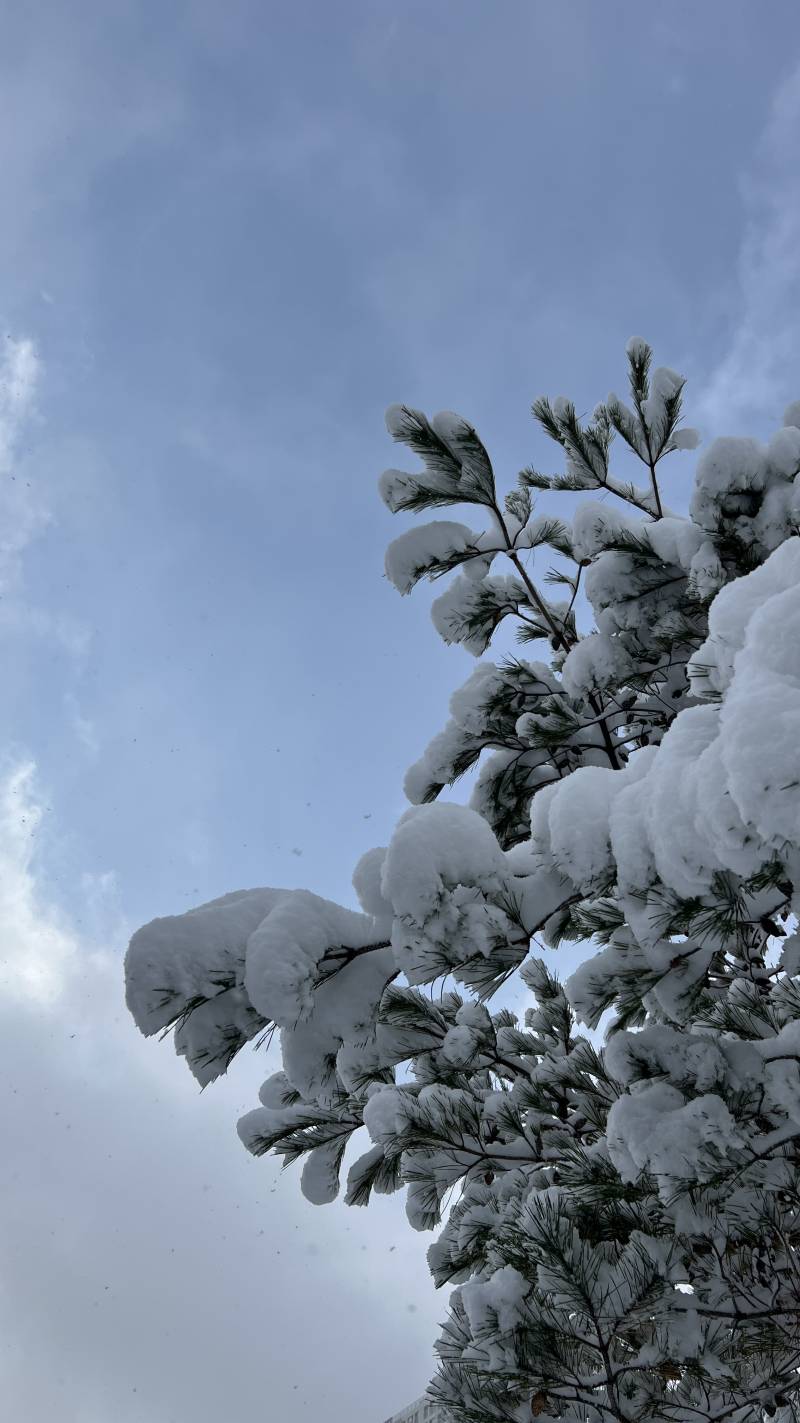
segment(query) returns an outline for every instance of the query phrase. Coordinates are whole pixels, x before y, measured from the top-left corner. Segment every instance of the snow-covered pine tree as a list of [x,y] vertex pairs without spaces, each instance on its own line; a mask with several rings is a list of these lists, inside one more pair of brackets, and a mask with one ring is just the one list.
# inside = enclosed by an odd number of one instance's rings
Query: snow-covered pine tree
[[[379,485],[394,512],[471,504],[479,529],[441,519],[405,533],[388,548],[385,570],[398,589],[457,572],[432,611],[439,633],[482,657],[502,621],[514,620],[520,643],[539,643],[547,660],[483,660],[452,700],[450,719],[405,780],[411,805],[386,848],[369,851],[353,873],[360,914],[304,891],[246,890],[138,930],[127,953],[127,1002],[143,1033],[168,1033],[202,1085],[225,1072],[243,1044],[279,1033],[283,1065],[238,1128],[248,1150],[303,1161],[302,1190],[315,1203],[335,1198],[345,1148],[364,1126],[371,1142],[349,1169],[345,1199],[353,1205],[404,1187],[412,1226],[443,1229],[428,1255],[437,1284],[454,1284],[433,1390],[458,1419],[687,1422],[800,1418],[800,1272],[798,1250],[800,1104],[800,692],[800,402],[765,447],[752,439],[717,439],[698,461],[688,516],[665,507],[664,460],[698,442],[680,423],[683,381],[637,339],[628,344],[630,403],[611,395],[585,422],[568,399],[536,401],[534,416],[564,454],[561,474],[525,470],[503,500],[486,449],[465,419],[392,407],[388,430],[422,460],[419,472],[387,471]],[[586,943],[586,961],[563,987],[542,958],[566,940]],[[489,1006],[496,990],[517,974],[532,996],[523,1021]],[[535,490],[592,494],[573,511],[535,512]],[[642,486],[623,481],[611,466],[617,439],[642,464]],[[470,807],[436,800],[443,788],[478,766]],[[535,580],[532,553],[551,549],[556,566]],[[605,1046],[576,1030],[606,1025]]]

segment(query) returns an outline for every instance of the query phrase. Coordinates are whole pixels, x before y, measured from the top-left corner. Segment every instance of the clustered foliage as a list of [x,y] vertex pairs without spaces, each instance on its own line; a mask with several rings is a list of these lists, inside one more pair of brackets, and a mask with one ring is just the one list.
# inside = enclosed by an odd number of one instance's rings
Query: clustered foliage
[[[440,635],[482,657],[500,625],[511,619],[521,645],[538,643],[542,659],[483,660],[452,700],[450,720],[406,777],[411,805],[386,848],[368,852],[353,875],[362,914],[298,891],[246,891],[138,931],[128,953],[128,1004],[144,1033],[175,1030],[175,1045],[203,1084],[226,1070],[241,1045],[280,1028],[283,1063],[239,1128],[247,1149],[303,1162],[303,1189],[312,1201],[332,1200],[349,1140],[365,1126],[371,1143],[348,1170],[347,1202],[405,1188],[410,1223],[425,1231],[445,1222],[428,1256],[436,1284],[453,1286],[433,1392],[458,1420],[696,1423],[800,1418],[800,1297],[798,1159],[800,1144],[800,938],[794,933],[800,878],[800,406],[766,446],[744,439],[718,439],[698,461],[689,516],[667,509],[664,461],[698,442],[680,423],[684,382],[637,339],[628,344],[629,404],[613,394],[585,421],[567,399],[535,401],[533,415],[561,452],[561,473],[526,469],[502,499],[488,453],[465,419],[392,407],[389,433],[422,461],[420,472],[386,471],[380,493],[394,513],[470,504],[481,529],[441,519],[404,533],[387,550],[386,573],[399,590],[456,573],[431,610]],[[586,961],[563,986],[542,958],[565,941],[585,941]],[[515,975],[531,996],[523,1021],[490,1000]],[[558,516],[535,509],[537,490],[594,495]],[[443,789],[477,766],[470,807],[438,800]],[[611,468],[621,443],[641,464],[642,486],[623,481]],[[554,567],[534,580],[532,550],[550,548]]]

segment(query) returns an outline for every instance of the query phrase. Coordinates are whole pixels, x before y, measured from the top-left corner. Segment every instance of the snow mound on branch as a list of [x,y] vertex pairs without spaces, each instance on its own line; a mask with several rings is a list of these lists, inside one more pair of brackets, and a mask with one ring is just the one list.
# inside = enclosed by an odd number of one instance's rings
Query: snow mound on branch
[[[788,586],[777,588],[754,613],[746,629],[743,647],[736,657],[733,673],[720,715],[721,755],[730,793],[742,820],[760,836],[763,846],[780,851],[784,841],[796,847],[800,842],[800,778],[798,774],[798,746],[800,742],[800,540],[794,539],[781,546],[768,562],[777,561],[780,582],[785,577]],[[757,729],[768,729],[768,735],[757,735]]]
[[695,558],[705,542],[702,531],[686,519],[669,516],[647,523],[644,527],[643,532],[655,555],[665,563],[674,565],[688,572],[693,568]]
[[395,513],[400,511],[408,500],[413,498],[419,486],[419,480],[407,471],[391,468],[384,471],[379,478],[378,487],[381,499],[391,512]]
[[420,805],[431,797],[432,792],[450,783],[455,778],[458,761],[465,751],[465,739],[463,729],[451,718],[442,731],[434,736],[419,759],[408,768],[403,781],[403,790],[411,805]]
[[622,540],[631,538],[643,543],[645,524],[644,519],[627,511],[603,504],[595,500],[584,500],[577,506],[572,525],[572,539],[575,556],[580,559],[590,559],[603,550]]
[[752,548],[760,559],[777,548],[796,531],[799,495],[794,483],[800,467],[800,433],[790,424],[777,432],[766,446],[750,438],[728,437],[715,440],[697,464],[695,489],[690,507],[692,520],[711,535],[733,537]]
[[450,695],[450,711],[453,719],[463,730],[476,735],[485,734],[486,724],[486,705],[492,696],[499,692],[504,682],[503,671],[492,661],[485,661],[478,665],[464,684]]
[[644,1169],[654,1174],[666,1198],[670,1197],[677,1182],[683,1180],[706,1181],[712,1179],[722,1163],[746,1144],[728,1108],[718,1095],[706,1094],[687,1101],[679,1090],[665,1081],[644,1084],[643,1090],[620,1097],[610,1106],[606,1140],[609,1155],[624,1181],[636,1181]]
[[199,998],[213,999],[228,980],[242,981],[246,948],[249,938],[268,913],[291,892],[282,889],[262,888],[233,892],[181,914],[156,919],[141,928],[133,935],[126,956],[126,1001],[136,1024],[146,1036],[164,1029],[187,1001]]
[[401,1133],[404,1119],[403,1109],[405,1101],[404,1095],[399,1089],[392,1087],[381,1087],[370,1095],[364,1107],[363,1120],[372,1141],[377,1145],[391,1142]]
[[397,968],[404,972],[410,984],[424,983],[449,972],[461,978],[478,959],[497,966],[514,967],[527,950],[527,939],[522,943],[520,931],[509,916],[516,881],[490,826],[482,816],[466,806],[445,803],[412,808],[400,821],[391,842],[383,869],[382,888],[394,911],[391,938]]
[[[787,541],[763,564],[745,577],[737,579],[721,590],[710,607],[707,639],[689,661],[688,672],[694,692],[700,696],[722,695],[731,684],[736,658],[743,648],[748,632],[759,609],[775,596],[797,587],[800,580],[800,539],[794,538]],[[785,641],[788,649],[790,638],[786,636]]]
[[304,890],[297,890],[277,903],[248,940],[245,976],[245,985],[252,1003],[263,1016],[282,1025],[291,1026],[311,1013],[314,1003],[313,987],[318,965],[328,951],[335,948],[346,959],[348,949],[361,949],[373,941],[375,925],[372,917],[356,913]]
[[[640,890],[656,879],[684,898],[708,892],[715,874],[726,868],[745,875],[755,874],[772,855],[800,845],[800,775],[797,768],[797,748],[800,743],[800,538],[787,539],[758,569],[726,586],[711,605],[709,638],[690,661],[693,688],[722,702],[686,708],[677,716],[657,749],[638,753],[622,773],[599,767],[581,767],[568,778],[539,792],[532,805],[533,845],[544,862],[551,858],[580,891],[588,891],[615,877],[622,893]],[[769,737],[758,736],[761,727],[769,727]]]
[[712,531],[716,528],[718,506],[721,495],[748,495],[763,488],[767,478],[767,462],[765,449],[758,441],[749,437],[730,437],[716,438],[699,460],[696,477],[696,485],[690,507],[691,517],[699,525]]
[[488,823],[474,811],[461,805],[443,803],[409,810],[401,819],[391,841],[383,868],[382,885],[384,895],[392,904],[395,915],[422,923],[441,903],[446,891],[460,885],[478,888],[489,894],[500,894],[509,888],[509,877],[502,851]]
[[497,624],[506,614],[515,610],[524,597],[524,587],[512,576],[490,576],[478,581],[468,578],[462,573],[453,579],[447,590],[431,605],[431,617],[437,631],[446,643],[459,643],[475,656],[480,656],[486,649]]
[[625,347],[626,355],[632,360],[639,362],[644,360],[650,351],[648,343],[642,338],[638,336],[631,336],[627,342]]
[[273,1074],[262,1083],[258,1093],[261,1104],[266,1108],[277,1110],[283,1109],[289,1105],[291,1100],[292,1088],[284,1072],[280,1071]]
[[[451,717],[441,732],[434,736],[420,758],[408,769],[404,781],[404,792],[412,805],[422,804],[437,789],[454,781],[464,766],[464,757],[475,759],[487,738],[488,702],[501,693],[506,683],[502,670],[490,661],[481,661],[463,686],[453,693],[450,702]],[[531,664],[531,670],[535,671],[542,664]]]
[[467,526],[453,521],[438,520],[408,530],[388,545],[385,557],[385,575],[401,594],[408,594],[422,576],[442,566],[449,566],[476,544],[476,537]]
[[[378,1006],[384,990],[394,971],[394,960],[391,948],[387,946],[370,951],[348,963],[315,988],[312,1009],[305,1019],[281,1030],[281,1048],[284,1067],[289,1080],[307,1100],[329,1107],[340,1096],[343,1085],[337,1070],[342,1048],[364,1043],[373,1036]],[[342,1065],[348,1065],[346,1053]]]
[[[359,866],[362,892],[383,911],[382,916],[360,914],[302,890],[259,889],[234,893],[183,914],[153,921],[133,936],[126,959],[127,1001],[136,1023],[145,1034],[157,1033],[176,1021],[175,1047],[202,1086],[224,1072],[238,1048],[256,1036],[271,1021],[281,1026],[283,1059],[288,1081],[309,1099],[327,1106],[343,1088],[337,1073],[338,1054],[358,1040],[367,1054],[378,1003],[395,965],[388,943],[392,909],[379,900],[382,851],[376,851]],[[351,1065],[346,1051],[341,1059],[346,1072]]]
[[365,913],[379,920],[391,915],[391,907],[383,896],[381,885],[381,875],[387,851],[385,847],[376,847],[366,852],[357,863],[352,876],[352,882],[361,906]]
[[592,766],[581,768],[565,779],[539,791],[532,803],[532,829],[534,846],[544,864],[552,863],[578,888],[591,891],[613,877],[614,869],[610,833],[610,813],[612,804],[634,773],[635,762],[620,772]]
[[633,662],[620,640],[600,633],[594,633],[583,638],[572,647],[564,661],[562,668],[562,682],[567,693],[576,699],[596,690],[602,690],[614,683],[618,685],[635,670]]
[[301,1192],[311,1204],[318,1205],[330,1204],[338,1195],[340,1182],[339,1173],[343,1151],[343,1141],[339,1138],[313,1149],[306,1158],[301,1175]]
[[473,1333],[477,1335],[495,1323],[502,1333],[510,1332],[525,1320],[525,1302],[532,1289],[531,1281],[527,1279],[513,1266],[505,1265],[494,1271],[488,1279],[477,1279],[460,1286],[460,1295]]

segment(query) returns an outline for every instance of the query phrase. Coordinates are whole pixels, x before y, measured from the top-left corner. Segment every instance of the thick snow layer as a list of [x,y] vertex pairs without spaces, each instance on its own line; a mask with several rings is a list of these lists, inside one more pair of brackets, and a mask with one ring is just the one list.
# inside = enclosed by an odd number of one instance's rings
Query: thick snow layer
[[745,577],[737,579],[720,591],[710,608],[707,639],[689,661],[688,672],[694,692],[699,696],[724,694],[731,683],[736,656],[742,649],[754,616],[772,597],[800,585],[800,538],[789,539],[763,564]]
[[690,1086],[696,1092],[704,1093],[724,1086],[729,1065],[720,1044],[712,1037],[694,1036],[666,1025],[654,1024],[637,1033],[620,1033],[610,1038],[605,1051],[606,1066],[613,1077],[626,1085],[663,1074],[678,1088]]
[[679,1090],[665,1081],[645,1083],[642,1090],[622,1096],[613,1103],[609,1112],[606,1138],[609,1155],[624,1181],[635,1181],[644,1169],[653,1173],[668,1200],[680,1180],[708,1181],[712,1178],[722,1162],[746,1144],[728,1108],[720,1097],[714,1094],[705,1094],[687,1101]]
[[365,1042],[368,1055],[379,1002],[387,983],[395,976],[396,970],[391,948],[383,947],[365,952],[325,979],[314,991],[312,1009],[306,1018],[281,1030],[281,1046],[284,1069],[289,1080],[308,1100],[329,1106],[341,1092],[342,1086],[337,1070],[338,1054],[344,1045]]
[[698,524],[712,534],[723,532],[752,547],[758,557],[765,557],[797,530],[799,495],[794,486],[800,465],[800,432],[790,425],[778,431],[766,447],[751,439],[729,437],[715,441],[698,463],[695,490],[691,504],[691,516]]
[[247,1150],[256,1155],[263,1151],[264,1138],[281,1131],[290,1131],[300,1124],[307,1115],[306,1109],[297,1105],[282,1107],[261,1106],[244,1115],[237,1123],[237,1131],[240,1139]]
[[[796,583],[773,596],[755,612],[747,630],[744,646],[736,659],[733,678],[720,715],[721,757],[730,794],[745,825],[759,836],[763,847],[779,851],[785,842],[796,847],[800,841],[800,777],[798,773],[798,746],[800,742],[800,589]],[[762,727],[766,735],[753,734]]]
[[391,915],[391,907],[383,896],[381,885],[381,875],[387,851],[385,847],[375,847],[364,854],[357,863],[352,875],[352,882],[363,911],[377,920],[381,920]]
[[371,1140],[377,1145],[392,1141],[402,1130],[404,1115],[403,1109],[405,1096],[401,1090],[393,1087],[381,1087],[370,1095],[364,1107],[363,1119]]
[[403,781],[404,794],[411,805],[420,805],[430,798],[431,789],[439,789],[453,780],[456,761],[465,749],[465,739],[462,729],[452,719],[431,741],[420,759],[409,767]]
[[280,1071],[265,1080],[259,1090],[259,1099],[264,1107],[274,1110],[279,1110],[290,1104],[287,1098],[293,1090],[284,1072]]
[[715,439],[699,460],[696,475],[696,485],[690,507],[691,517],[698,525],[712,532],[718,525],[720,497],[728,495],[751,493],[763,489],[767,476],[767,461],[765,448],[757,441],[748,437],[723,437]]
[[440,1051],[444,1060],[451,1066],[464,1067],[473,1060],[480,1047],[481,1035],[473,1028],[466,1024],[458,1024],[447,1031]]
[[391,468],[384,471],[379,478],[378,485],[379,493],[381,498],[391,512],[398,512],[415,493],[419,485],[418,479],[407,471]]
[[594,500],[584,500],[578,505],[573,518],[572,537],[576,558],[589,559],[606,548],[614,546],[620,539],[631,538],[643,541],[645,522],[643,518],[626,510]]
[[248,939],[245,982],[251,1002],[264,1017],[288,1027],[311,1014],[314,1003],[313,986],[318,965],[329,949],[359,949],[374,941],[375,927],[371,916],[358,914],[306,891],[296,891],[280,900]]
[[713,842],[706,841],[697,825],[697,766],[708,747],[714,742],[719,730],[718,711],[713,706],[687,708],[670,727],[648,772],[646,793],[643,799],[646,815],[646,833],[654,854],[656,869],[662,881],[683,896],[688,897],[702,893],[710,882],[711,874],[722,867]]
[[688,572],[693,567],[693,561],[704,542],[703,533],[689,520],[671,516],[649,522],[644,525],[642,532],[656,555],[666,564],[672,564]]
[[486,730],[486,705],[489,699],[501,689],[505,680],[502,669],[489,660],[479,663],[465,683],[452,694],[450,701],[450,710],[453,720],[465,731],[471,734],[479,735]]
[[615,875],[610,836],[610,812],[612,804],[634,773],[633,768],[615,772],[604,767],[587,766],[578,769],[571,776],[539,791],[532,804],[532,829],[534,846],[545,863],[550,862],[577,887],[587,891],[598,888]]
[[[725,587],[711,607],[709,638],[689,663],[694,688],[723,698],[722,703],[684,708],[673,722],[657,750],[636,756],[623,772],[587,766],[538,793],[532,804],[533,844],[544,862],[550,859],[583,892],[613,878],[624,893],[640,892],[658,876],[662,884],[687,899],[709,891],[714,875],[724,869],[751,875],[784,846],[800,846],[800,777],[797,770],[797,747],[800,742],[800,539],[788,539],[761,567]],[[757,735],[758,727],[769,727],[769,736]]]
[[372,1028],[380,996],[395,970],[388,943],[392,909],[380,899],[381,850],[360,865],[362,890],[383,916],[356,913],[305,891],[257,890],[240,892],[170,919],[157,920],[138,931],[131,943],[126,962],[129,1007],[142,1031],[153,1034],[180,1017],[174,1044],[202,1085],[226,1070],[232,1054],[271,1021],[281,1024],[284,1065],[289,1081],[310,1100],[331,1101],[340,1089],[336,1071],[337,1054],[349,1041],[362,1040]]
[[657,367],[653,370],[650,380],[650,398],[663,402],[676,396],[682,389],[685,384],[685,378],[669,367]]
[[287,890],[263,888],[231,893],[179,915],[156,919],[134,933],[126,957],[126,996],[128,1006],[140,1030],[148,1035],[161,1031],[190,999],[215,997],[228,979],[242,982],[247,941],[268,913],[287,896]]
[[431,615],[435,628],[446,643],[459,643],[475,656],[479,656],[486,650],[497,623],[505,614],[515,609],[524,598],[524,589],[517,579],[510,576],[488,576],[479,581],[467,578],[463,573],[453,579],[444,593],[434,601],[431,607]]
[[[520,918],[528,933],[532,934],[542,928],[546,922],[572,895],[572,885],[552,866],[540,867],[536,866],[533,872],[514,882],[514,898],[519,908]],[[511,851],[508,858],[515,854]]]
[[480,1334],[488,1324],[495,1322],[502,1332],[510,1331],[523,1322],[525,1311],[525,1301],[531,1290],[531,1282],[512,1266],[506,1265],[495,1271],[488,1279],[472,1281],[461,1286],[460,1295],[474,1334]]
[[619,685],[630,675],[634,667],[633,661],[620,640],[601,633],[594,633],[578,641],[571,649],[564,661],[562,669],[562,683],[568,694],[577,699],[597,690],[602,690],[613,683]]
[[642,338],[638,336],[631,336],[627,342],[625,348],[627,356],[633,361],[640,362],[646,358],[650,350],[648,343]]
[[484,819],[466,806],[442,803],[413,809],[402,817],[391,841],[383,868],[382,881],[383,894],[392,904],[395,915],[421,924],[439,907],[446,892],[458,886],[476,887],[488,895],[499,895],[509,889],[509,877],[502,852],[491,829]]
[[391,936],[396,965],[412,984],[429,982],[448,971],[460,976],[478,956],[491,961],[499,945],[509,958],[508,966],[512,968],[514,956],[524,957],[524,942],[507,913],[514,880],[498,843],[486,820],[469,807],[445,803],[412,809],[401,819],[389,847],[382,878],[382,892],[393,903],[394,917]]
[[476,537],[466,525],[446,520],[439,520],[411,528],[388,545],[385,557],[385,575],[401,594],[408,594],[422,577],[454,564],[457,556],[475,548]]
[[335,1200],[339,1190],[339,1175],[342,1152],[342,1138],[336,1138],[331,1142],[327,1143],[313,1149],[305,1159],[301,1176],[301,1190],[306,1199],[311,1203],[316,1205],[327,1204]]
[[617,882],[622,893],[627,894],[648,886],[655,877],[655,865],[653,851],[644,829],[649,791],[646,777],[658,752],[656,746],[641,749],[630,761],[625,772],[625,783],[611,802],[609,810],[609,835],[613,859],[616,866]]
[[691,563],[690,576],[690,585],[695,594],[702,599],[708,600],[713,597],[725,581],[725,571],[718,553],[711,539],[706,539],[701,544]]
[[[477,752],[486,737],[488,705],[491,699],[499,696],[508,681],[502,670],[490,661],[481,661],[465,684],[454,692],[450,702],[451,718],[442,730],[431,741],[422,756],[407,771],[404,782],[405,794],[412,805],[422,804],[433,788],[444,786],[456,778],[458,761],[466,753]],[[543,692],[557,685],[549,672],[541,663],[526,664],[533,675],[539,673]]]

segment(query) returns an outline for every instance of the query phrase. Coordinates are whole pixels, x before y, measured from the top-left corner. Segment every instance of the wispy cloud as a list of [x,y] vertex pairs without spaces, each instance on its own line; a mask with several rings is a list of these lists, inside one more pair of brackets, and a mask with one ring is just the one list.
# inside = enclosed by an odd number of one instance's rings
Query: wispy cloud
[[35,866],[45,809],[35,790],[35,767],[32,761],[23,761],[10,767],[0,781],[0,993],[5,997],[44,1005],[54,1003],[62,992],[69,969],[75,958],[78,946],[73,932],[64,916],[44,898],[36,877]]
[[[45,369],[34,340],[27,336],[6,335],[4,342],[0,336],[0,634],[55,641],[78,666],[84,660],[91,638],[91,628],[68,612],[55,606],[43,607],[34,594],[30,597],[24,583],[24,557],[33,541],[58,519],[58,504],[64,502],[65,471],[79,459],[84,469],[90,464],[90,453],[79,443],[77,452],[62,441],[58,466],[52,453],[43,461],[38,450],[28,452],[29,439],[39,423],[39,400]],[[69,706],[78,738],[90,749],[94,729]]]
[[36,398],[41,378],[41,363],[32,340],[27,336],[19,338],[7,336],[0,349],[0,589],[4,592],[14,582],[19,570],[19,557],[37,531],[49,520],[49,512],[41,496],[16,466],[20,441],[34,414]]
[[77,697],[69,691],[65,696],[64,701],[65,709],[71,726],[77,740],[89,757],[95,759],[100,749],[100,741],[94,721],[83,713]]
[[40,362],[32,340],[26,336],[18,339],[7,336],[4,349],[0,355],[0,471],[7,472],[10,467],[17,439],[21,428],[30,415],[40,376]]
[[778,424],[785,404],[800,395],[798,356],[800,349],[800,168],[797,161],[797,139],[800,128],[800,66],[796,67],[776,92],[768,121],[741,186],[747,216],[741,249],[731,337],[725,354],[714,370],[700,398],[701,417],[716,431],[743,428],[756,417]]

